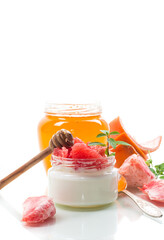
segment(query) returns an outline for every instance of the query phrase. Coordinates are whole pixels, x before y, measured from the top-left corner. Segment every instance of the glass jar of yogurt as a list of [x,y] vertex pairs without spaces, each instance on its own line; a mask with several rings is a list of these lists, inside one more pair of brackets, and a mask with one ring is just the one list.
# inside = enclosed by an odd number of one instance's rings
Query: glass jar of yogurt
[[52,155],[52,167],[48,171],[48,195],[53,198],[55,203],[73,207],[95,207],[108,204],[116,200],[118,195],[118,176],[117,171],[114,167],[115,161],[115,156],[106,157],[103,165],[101,157],[101,168],[99,163],[99,159],[81,159],[76,160],[71,158],[60,158]]

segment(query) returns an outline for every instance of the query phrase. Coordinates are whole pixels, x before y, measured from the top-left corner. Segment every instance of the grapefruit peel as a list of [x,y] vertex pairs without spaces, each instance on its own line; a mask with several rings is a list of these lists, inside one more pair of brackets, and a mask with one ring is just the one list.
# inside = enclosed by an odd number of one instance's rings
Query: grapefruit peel
[[[125,129],[123,124],[122,121],[119,116],[118,117],[114,119],[114,120],[109,123],[110,129],[112,131],[118,131],[120,134],[125,133],[128,137],[133,143],[133,145],[137,146],[137,148],[139,148],[144,154],[148,154],[150,151],[150,153],[156,151],[159,147],[161,143],[162,139],[162,136],[159,136],[154,139],[141,144],[138,143],[133,137],[129,135]],[[116,138],[117,136],[118,135],[114,135],[113,138]]]

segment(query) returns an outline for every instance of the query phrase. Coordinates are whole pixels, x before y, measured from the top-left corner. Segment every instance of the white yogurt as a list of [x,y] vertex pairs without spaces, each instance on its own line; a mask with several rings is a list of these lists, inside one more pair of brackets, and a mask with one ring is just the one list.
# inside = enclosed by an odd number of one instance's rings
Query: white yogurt
[[77,170],[60,165],[61,166],[54,166],[49,169],[48,176],[48,192],[49,196],[53,198],[54,202],[60,204],[69,206],[80,207],[86,207],[97,206],[107,204],[112,202],[117,199],[118,191],[118,179],[117,170],[113,166],[113,165],[102,170],[93,169],[89,170],[81,169]]

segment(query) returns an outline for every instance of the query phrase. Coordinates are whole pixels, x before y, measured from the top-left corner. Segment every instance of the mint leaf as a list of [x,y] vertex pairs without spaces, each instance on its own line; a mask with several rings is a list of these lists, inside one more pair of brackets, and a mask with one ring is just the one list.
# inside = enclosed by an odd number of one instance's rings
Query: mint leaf
[[146,162],[146,163],[151,171],[155,174],[156,178],[163,179],[164,179],[164,163],[157,165],[154,166],[153,163],[150,153],[150,151],[148,151],[149,155],[149,158]]
[[110,145],[115,149],[117,144],[116,145],[116,141],[112,138],[108,138],[107,140]]
[[92,146],[97,145],[101,146],[105,146],[107,145],[100,142],[91,142],[87,144],[89,145],[87,146]]
[[157,165],[155,165],[155,168],[160,170],[163,171],[164,171],[164,163]]
[[152,168],[150,168],[151,172],[155,174],[156,176],[156,173],[154,169]]
[[146,166],[150,166],[152,163],[152,159],[148,159],[145,163],[148,165]]
[[97,138],[106,136],[106,134],[102,133],[101,133],[96,136]]
[[107,136],[109,135],[109,131],[107,130],[99,130]]
[[114,132],[110,132],[110,135],[119,135],[120,133],[116,131],[112,131]]
[[117,144],[128,146],[132,146],[128,143],[123,141],[116,141],[116,145]]
[[116,135],[120,134],[119,132],[115,131],[110,132],[107,130],[100,130],[101,134],[100,132],[96,137],[98,138],[102,137],[106,137],[107,141],[107,145],[103,143],[99,142],[92,142],[88,143],[88,146],[93,146],[97,145],[106,147],[105,154],[108,156],[114,156],[115,154],[115,152],[109,153],[109,149],[110,145],[113,149],[116,149],[116,146],[120,144],[120,145],[131,146],[129,143],[122,141],[117,141],[113,138],[110,137],[110,135]]
[[105,153],[108,157],[109,155],[109,150],[110,149],[106,148]]
[[110,152],[109,156],[115,156],[115,152],[111,153]]

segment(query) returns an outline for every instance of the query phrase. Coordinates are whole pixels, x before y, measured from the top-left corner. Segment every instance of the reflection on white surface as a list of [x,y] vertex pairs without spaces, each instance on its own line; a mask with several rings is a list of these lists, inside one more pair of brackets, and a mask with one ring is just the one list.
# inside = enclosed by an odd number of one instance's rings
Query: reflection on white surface
[[[114,239],[114,236],[117,230],[117,206],[113,203],[104,208],[94,209],[74,209],[57,206],[57,211],[56,216],[54,221],[52,220],[42,225],[35,227],[25,226],[25,228],[34,233],[39,233],[39,237],[42,239],[46,239],[57,240],[55,239],[65,240],[69,239],[74,240],[101,240]],[[39,232],[38,230],[39,227]]]
[[0,239],[6,240],[13,239],[13,235],[15,237],[14,239],[32,240],[36,240],[36,236],[31,233],[25,229],[21,227],[21,221],[20,223],[21,216],[17,209],[13,208],[13,207],[6,199],[2,197],[0,192]]
[[[62,223],[57,225],[56,230],[56,236],[60,236],[63,240],[68,238],[69,237],[73,239],[108,239],[114,235],[117,229],[117,213],[116,206],[115,204],[111,204],[108,208],[96,210],[93,210],[88,212],[84,212],[84,210],[80,212],[76,211],[72,213],[72,212],[68,212],[67,215],[68,217],[65,222],[65,228],[62,227],[64,227]],[[71,220],[69,217],[70,213],[72,214]],[[62,210],[60,210],[59,213],[62,213]],[[66,217],[66,212],[64,214]],[[73,228],[71,227],[74,226]]]

